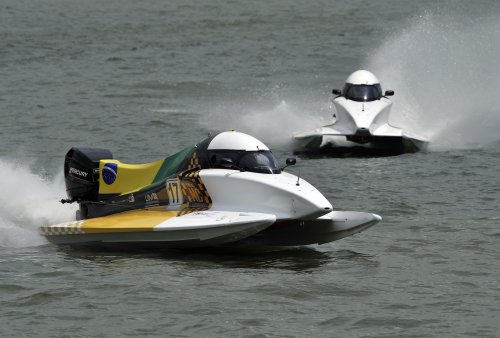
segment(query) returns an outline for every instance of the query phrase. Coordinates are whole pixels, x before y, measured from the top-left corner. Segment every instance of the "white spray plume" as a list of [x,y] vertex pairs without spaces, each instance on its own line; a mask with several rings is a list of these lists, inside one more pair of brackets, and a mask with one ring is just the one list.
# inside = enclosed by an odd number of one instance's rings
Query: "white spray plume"
[[498,103],[500,90],[500,67],[498,67],[498,56],[500,52],[500,20],[496,17],[472,17],[455,14],[440,15],[428,13],[413,20],[409,27],[396,34],[391,38],[370,57],[366,68],[375,73],[381,82],[384,90],[391,89],[395,90],[394,102],[391,120],[394,124],[418,135],[430,138],[430,149],[438,150],[480,147],[499,140],[500,136],[497,131],[500,126],[500,107]]
[[54,224],[74,219],[76,209],[75,205],[63,205],[58,201],[65,196],[64,182],[62,174],[51,181],[33,173],[29,165],[20,163],[2,158],[0,158],[0,246],[9,247],[37,246],[47,242],[38,234],[38,227],[44,224]]
[[327,97],[322,100],[314,100],[303,97],[301,102],[315,102],[304,107],[303,104],[297,103],[292,100],[271,100],[271,103],[253,102],[249,103],[244,100],[236,102],[225,102],[213,108],[204,121],[206,127],[217,130],[232,129],[242,132],[248,133],[264,142],[273,149],[290,150],[292,143],[292,132],[309,130],[328,123],[328,117],[331,121],[331,108]]

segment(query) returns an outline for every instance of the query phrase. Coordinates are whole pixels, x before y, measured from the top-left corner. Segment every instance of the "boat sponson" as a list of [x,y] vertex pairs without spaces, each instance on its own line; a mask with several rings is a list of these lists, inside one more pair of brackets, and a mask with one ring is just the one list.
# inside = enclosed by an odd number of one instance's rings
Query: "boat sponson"
[[158,211],[136,210],[87,220],[64,223],[48,226],[41,226],[40,231],[51,242],[59,244],[81,245],[105,247],[161,247],[165,248],[180,247],[196,247],[216,245],[236,241],[252,235],[265,229],[276,221],[276,217],[270,214],[215,211],[202,211],[176,217],[177,212],[167,211]]
[[292,220],[277,222],[263,231],[235,243],[235,245],[250,246],[297,246],[317,244],[322,244],[341,239],[363,231],[381,221],[382,218],[378,215],[370,213],[351,211],[334,211],[328,214],[311,221],[306,221]]

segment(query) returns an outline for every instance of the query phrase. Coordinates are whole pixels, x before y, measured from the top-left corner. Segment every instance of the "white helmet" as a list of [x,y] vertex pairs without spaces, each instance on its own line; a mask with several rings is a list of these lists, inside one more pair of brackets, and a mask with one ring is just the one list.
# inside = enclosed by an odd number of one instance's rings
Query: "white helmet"
[[378,79],[376,78],[374,74],[366,70],[358,70],[350,74],[346,80],[346,83],[358,85],[369,85],[378,84],[380,83]]
[[244,171],[271,174],[278,174],[282,172],[278,162],[272,153],[266,145],[252,136],[242,133],[234,131],[226,131],[220,133],[213,138],[208,145],[207,150],[207,157],[209,160],[212,168],[238,169]]
[[342,94],[346,99],[361,102],[367,102],[376,100],[380,99],[383,95],[381,86],[378,80],[371,72],[364,70],[358,70],[349,75],[347,79],[343,89]]
[[222,132],[215,136],[209,144],[207,149],[210,150],[220,149],[229,150],[238,150],[253,151],[270,150],[267,146],[257,139],[250,135],[235,131],[226,131]]

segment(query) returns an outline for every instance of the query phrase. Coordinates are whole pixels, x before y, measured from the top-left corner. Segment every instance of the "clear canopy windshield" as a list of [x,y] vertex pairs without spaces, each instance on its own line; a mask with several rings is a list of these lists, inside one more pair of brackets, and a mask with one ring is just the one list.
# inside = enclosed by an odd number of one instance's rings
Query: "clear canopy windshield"
[[276,159],[271,151],[253,151],[231,150],[208,150],[211,168],[222,168],[233,169],[258,173],[275,174],[281,173],[281,169]]
[[344,87],[343,94],[346,98],[346,99],[361,102],[367,102],[377,100],[382,97],[382,89],[380,84],[366,85],[355,85],[346,83]]

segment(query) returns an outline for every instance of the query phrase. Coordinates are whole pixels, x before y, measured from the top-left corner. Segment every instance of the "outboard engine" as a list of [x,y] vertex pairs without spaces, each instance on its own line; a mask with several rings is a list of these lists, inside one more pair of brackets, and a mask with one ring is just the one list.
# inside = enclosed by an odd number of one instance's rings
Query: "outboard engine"
[[66,155],[64,165],[64,171],[66,190],[68,196],[71,201],[93,201],[97,200],[99,185],[99,163],[101,159],[113,159],[112,153],[109,150],[96,148],[79,148],[73,147]]

